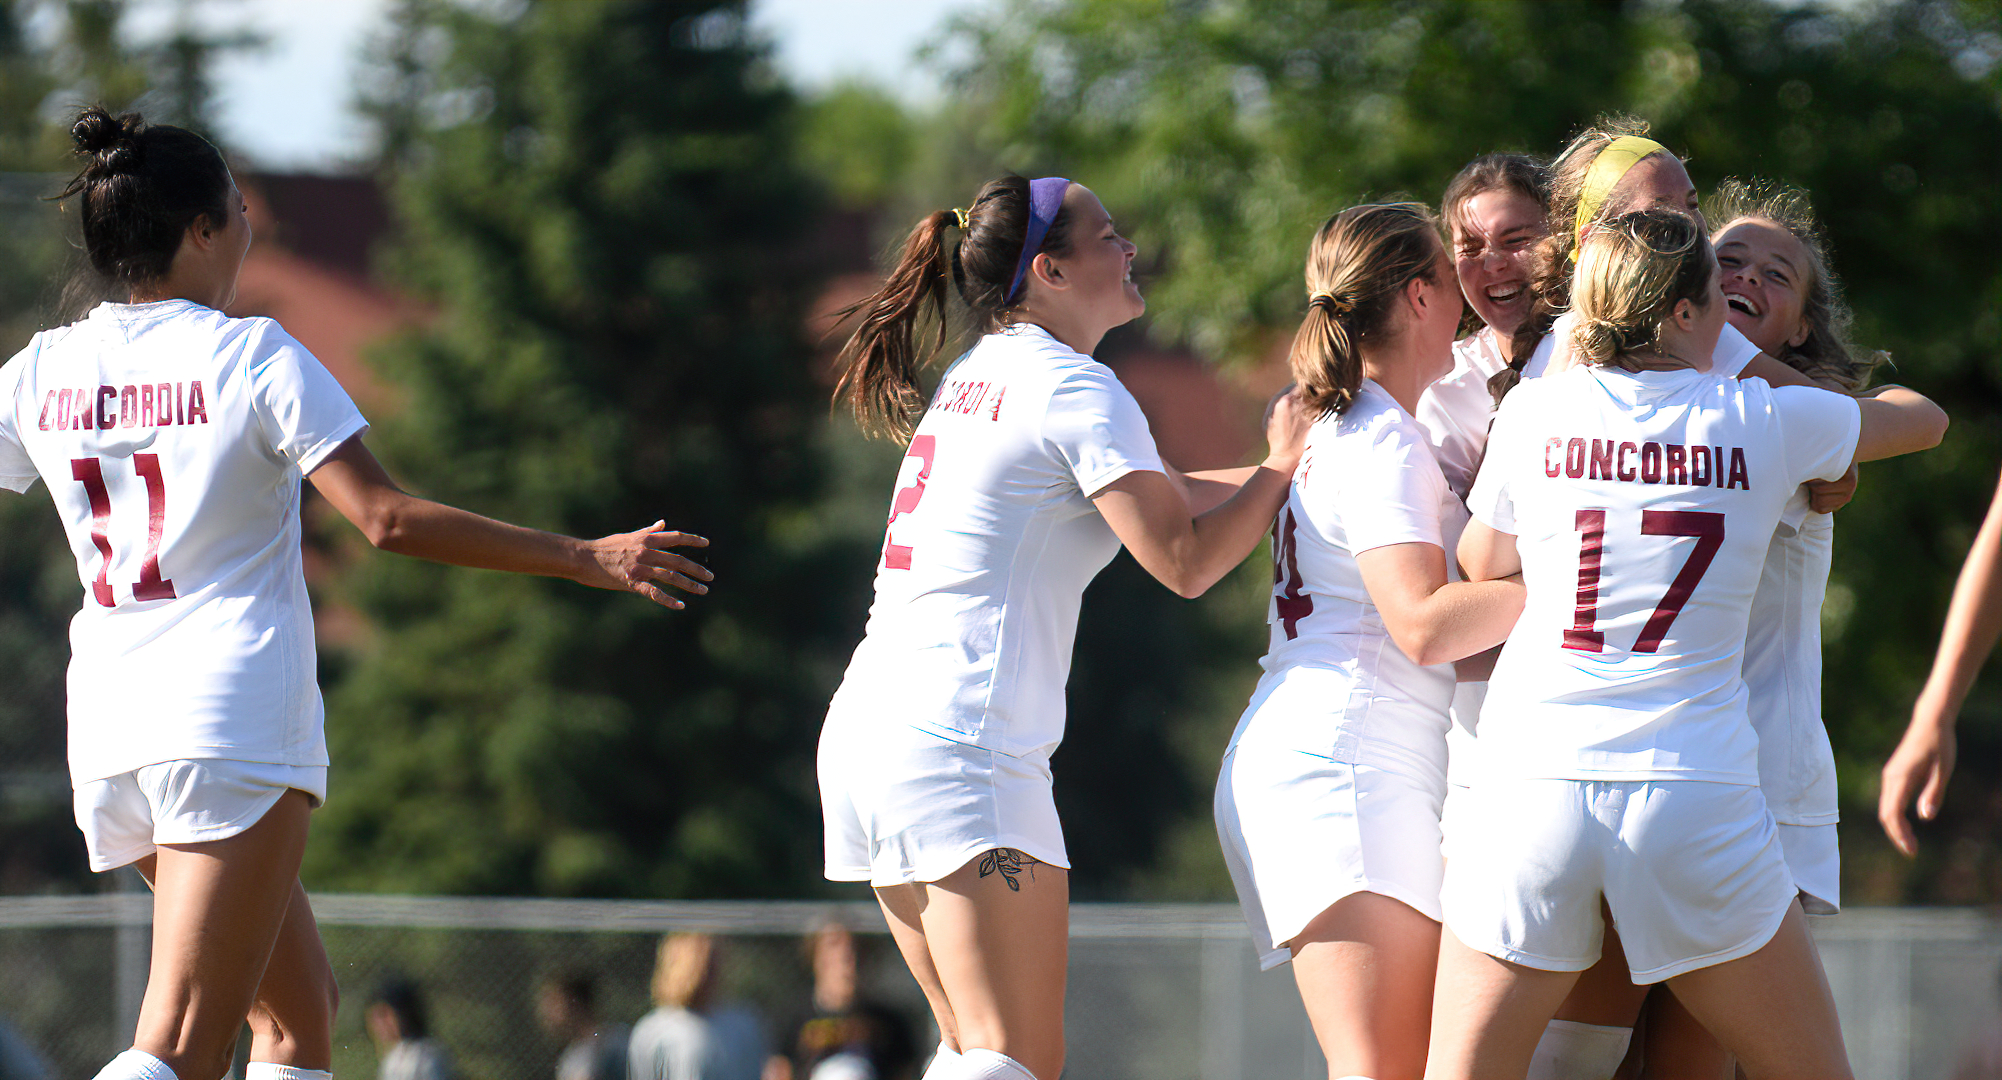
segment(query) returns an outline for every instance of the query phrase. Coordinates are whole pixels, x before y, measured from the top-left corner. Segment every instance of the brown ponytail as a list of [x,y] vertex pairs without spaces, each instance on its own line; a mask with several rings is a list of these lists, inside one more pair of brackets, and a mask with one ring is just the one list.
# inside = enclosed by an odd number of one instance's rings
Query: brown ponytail
[[1309,307],[1293,343],[1289,363],[1303,402],[1316,417],[1343,414],[1354,403],[1363,379],[1359,342],[1388,329],[1400,293],[1414,278],[1434,282],[1441,248],[1437,219],[1420,203],[1364,204],[1344,210],[1323,224],[1310,246],[1305,273]]
[[[848,405],[866,434],[901,439],[909,438],[925,405],[920,373],[944,348],[948,334],[948,273],[977,333],[991,333],[1012,321],[1008,294],[1027,233],[1030,216],[1030,182],[1018,175],[985,183],[967,211],[936,211],[920,221],[907,237],[895,266],[879,291],[839,312],[841,319],[860,311],[865,316],[836,361],[841,373],[833,396]],[[1069,211],[1060,209],[1046,232],[1040,250],[1059,257],[1071,252]],[[936,327],[928,346],[918,341],[919,327],[929,317]],[[954,228],[964,229],[964,236],[948,248],[947,233]]]

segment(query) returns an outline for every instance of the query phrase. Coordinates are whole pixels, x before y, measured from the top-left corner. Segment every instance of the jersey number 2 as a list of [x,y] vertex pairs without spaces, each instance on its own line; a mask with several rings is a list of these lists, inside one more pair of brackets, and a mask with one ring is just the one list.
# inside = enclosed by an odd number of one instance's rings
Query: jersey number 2
[[[141,453],[132,457],[135,473],[145,481],[148,498],[148,539],[139,579],[133,586],[134,600],[139,601],[174,599],[177,595],[171,580],[162,580],[159,560],[166,510],[164,478],[157,455]],[[73,479],[85,487],[93,517],[92,539],[103,559],[99,573],[92,585],[93,598],[103,607],[115,607],[115,597],[107,575],[113,555],[108,533],[112,509],[100,458],[78,458],[71,461]]]
[[[1657,653],[1672,625],[1709,568],[1725,537],[1725,515],[1716,512],[1643,510],[1641,532],[1645,535],[1694,537],[1698,542],[1640,632],[1632,651],[1639,653]],[[1574,626],[1563,632],[1563,648],[1589,652],[1604,651],[1604,633],[1596,628],[1601,569],[1604,557],[1606,509],[1583,509],[1576,511],[1574,527],[1581,537]]]
[[887,522],[883,558],[884,568],[909,570],[912,566],[913,547],[896,544],[888,530],[898,517],[915,510],[923,496],[935,453],[935,436],[928,434],[914,435],[905,457],[917,457],[920,462],[920,468],[910,486],[899,489],[895,494],[892,509]]

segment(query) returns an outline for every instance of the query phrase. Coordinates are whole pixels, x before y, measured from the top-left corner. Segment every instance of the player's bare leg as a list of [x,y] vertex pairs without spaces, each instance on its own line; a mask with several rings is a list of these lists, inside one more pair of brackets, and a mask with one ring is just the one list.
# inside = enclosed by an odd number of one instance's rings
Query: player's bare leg
[[1441,930],[1438,923],[1398,900],[1363,891],[1341,899],[1319,915],[1288,944],[1293,951],[1292,969],[1309,1017],[1333,1078],[1358,1075],[1378,1080],[1416,1080],[1423,1075]]
[[1577,972],[1545,971],[1501,960],[1466,946],[1448,929],[1442,931],[1426,1073],[1427,1080],[1518,1080],[1526,1075],[1537,1043],[1549,1021],[1579,976]]
[[1806,927],[1805,917],[1796,901],[1771,941],[1749,956],[1687,973],[1668,981],[1670,987],[1692,1016],[1735,1056],[1749,1080],[1813,1077],[1822,1080],[1846,1080],[1852,1076],[1831,992]]
[[[311,804],[308,794],[291,789],[250,829],[221,841],[163,846],[139,864],[155,892],[152,961],[133,1046],[165,1062],[181,1080],[217,1080],[228,1072],[237,1038],[254,1002],[287,912],[306,842]],[[328,1060],[300,1066],[326,1070]]]
[[1635,1031],[1650,988],[1633,984],[1624,949],[1603,899],[1600,912],[1605,927],[1600,959],[1579,978],[1539,1040],[1529,1073],[1530,1080],[1612,1080],[1619,1075],[1623,1062],[1634,1055]]
[[1602,1026],[1633,1027],[1652,988],[1633,984],[1623,945],[1611,918],[1602,901],[1601,912],[1605,927],[1600,961],[1579,975],[1578,981],[1556,1012],[1555,1019]]
[[316,1070],[330,1069],[332,1028],[338,1001],[337,985],[303,887],[295,880],[291,898],[249,1017],[253,1038],[249,1060]]
[[984,853],[939,882],[877,891],[913,974],[929,969],[937,985],[924,987],[942,1027],[959,1051],[989,1050],[1014,1060],[1040,1080],[1058,1080],[1064,1061],[1063,1012],[1068,940],[1068,872],[1006,848]]
[[956,1052],[961,1048],[956,1020],[936,968],[933,964],[922,926],[922,912],[926,903],[926,887],[920,883],[876,888],[876,895],[884,911],[891,934],[933,1012],[944,1048]]
[[1733,1080],[1736,1074],[1734,1057],[1695,1018],[1668,987],[1661,987],[1649,996],[1645,1007],[1643,1080]]

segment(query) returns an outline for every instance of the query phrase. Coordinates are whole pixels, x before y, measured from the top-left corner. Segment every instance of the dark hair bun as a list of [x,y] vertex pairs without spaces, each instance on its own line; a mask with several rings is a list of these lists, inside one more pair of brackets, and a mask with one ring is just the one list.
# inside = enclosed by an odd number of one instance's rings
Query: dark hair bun
[[141,122],[137,114],[128,114],[123,117],[113,117],[101,107],[90,107],[78,116],[70,131],[78,154],[94,157],[99,168],[111,172],[123,171],[136,163],[136,150],[132,138]]

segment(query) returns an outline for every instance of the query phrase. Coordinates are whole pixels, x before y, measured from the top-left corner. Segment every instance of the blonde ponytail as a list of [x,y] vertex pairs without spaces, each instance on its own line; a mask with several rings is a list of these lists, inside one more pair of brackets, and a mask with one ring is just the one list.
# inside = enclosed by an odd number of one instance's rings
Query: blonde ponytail
[[1325,221],[1310,246],[1305,274],[1309,305],[1289,353],[1289,364],[1301,398],[1312,416],[1343,415],[1353,404],[1364,380],[1359,342],[1388,330],[1396,299],[1410,281],[1420,278],[1433,283],[1442,248],[1435,216],[1420,203],[1391,203],[1354,206]]

